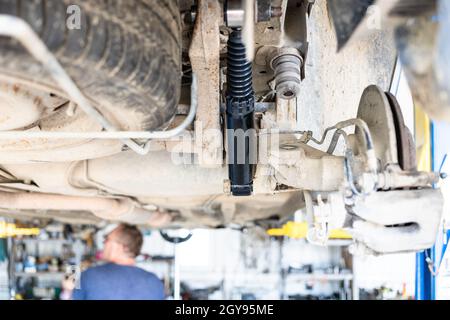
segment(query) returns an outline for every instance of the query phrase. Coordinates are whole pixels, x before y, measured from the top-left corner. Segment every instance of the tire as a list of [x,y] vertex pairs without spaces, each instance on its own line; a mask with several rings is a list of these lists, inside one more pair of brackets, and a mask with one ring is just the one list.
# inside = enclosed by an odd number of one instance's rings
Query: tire
[[[0,13],[14,15],[22,18],[28,22],[50,49],[82,91],[109,120],[124,130],[154,130],[167,126],[175,114],[180,93],[181,67],[181,23],[177,0],[27,0],[0,0]],[[19,77],[33,83],[55,88],[57,85],[43,69],[21,45],[10,39],[0,37],[0,74]],[[69,30],[66,26],[67,18],[71,16],[67,12],[68,5],[78,5],[81,9],[81,29]]]

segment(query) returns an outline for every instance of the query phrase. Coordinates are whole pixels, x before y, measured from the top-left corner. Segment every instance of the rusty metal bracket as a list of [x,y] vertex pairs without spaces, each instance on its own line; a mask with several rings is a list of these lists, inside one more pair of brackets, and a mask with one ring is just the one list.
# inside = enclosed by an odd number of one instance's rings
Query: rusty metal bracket
[[196,18],[192,40],[189,52],[193,72],[197,75],[198,81],[198,107],[195,125],[195,143],[198,153],[200,166],[209,167],[222,165],[223,161],[223,141],[220,120],[220,55],[220,36],[219,27],[223,19],[221,6],[218,0],[199,0],[197,8]]

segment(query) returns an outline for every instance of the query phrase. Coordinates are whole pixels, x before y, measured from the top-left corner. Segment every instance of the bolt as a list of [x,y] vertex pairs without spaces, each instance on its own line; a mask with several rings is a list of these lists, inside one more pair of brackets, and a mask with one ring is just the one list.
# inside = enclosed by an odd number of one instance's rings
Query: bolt
[[448,176],[448,174],[446,173],[440,173],[440,178],[442,179],[446,179]]

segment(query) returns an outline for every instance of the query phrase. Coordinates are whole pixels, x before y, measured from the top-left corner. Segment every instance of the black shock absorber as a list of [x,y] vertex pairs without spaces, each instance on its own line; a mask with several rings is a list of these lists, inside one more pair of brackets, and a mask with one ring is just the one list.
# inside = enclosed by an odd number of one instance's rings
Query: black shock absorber
[[227,84],[226,106],[227,120],[228,156],[229,172],[229,177],[231,185],[231,191],[234,196],[248,196],[252,194],[253,190],[253,175],[256,162],[256,133],[254,129],[254,93],[252,83],[252,63],[246,60],[245,46],[242,40],[240,28],[235,28],[231,33],[228,41]]

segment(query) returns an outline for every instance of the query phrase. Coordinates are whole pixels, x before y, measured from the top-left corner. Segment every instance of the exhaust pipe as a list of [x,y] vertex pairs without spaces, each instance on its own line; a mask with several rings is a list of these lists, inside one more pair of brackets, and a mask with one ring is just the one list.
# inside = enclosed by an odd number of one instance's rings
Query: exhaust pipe
[[114,198],[86,197],[49,194],[42,193],[12,192],[0,192],[0,208],[22,210],[49,210],[72,211],[90,211],[96,216],[102,219],[114,221],[118,221],[133,224],[144,224],[153,227],[160,227],[170,222],[171,218],[169,214],[165,212],[153,211],[146,210],[137,206],[133,201],[127,198],[120,199]]

